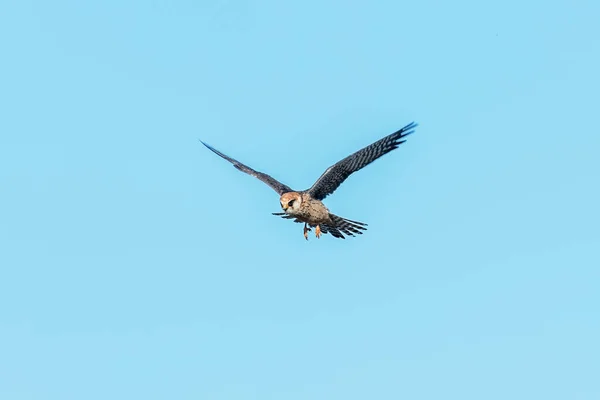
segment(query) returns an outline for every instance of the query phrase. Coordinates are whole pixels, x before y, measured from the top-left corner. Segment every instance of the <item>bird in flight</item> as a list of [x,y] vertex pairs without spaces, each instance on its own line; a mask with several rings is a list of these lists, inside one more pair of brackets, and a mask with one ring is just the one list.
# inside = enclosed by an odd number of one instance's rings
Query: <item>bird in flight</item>
[[393,150],[406,141],[406,136],[414,132],[417,124],[412,122],[401,129],[369,145],[345,158],[328,168],[309,189],[302,191],[296,191],[267,174],[259,172],[219,151],[201,140],[201,142],[210,150],[231,163],[239,170],[257,178],[265,183],[277,192],[280,196],[280,204],[283,212],[272,214],[287,219],[292,219],[298,223],[304,223],[304,236],[308,241],[308,232],[314,227],[316,238],[328,233],[337,238],[345,239],[345,235],[352,236],[363,233],[366,228],[367,224],[343,218],[331,213],[322,201],[331,194],[353,173],[363,168],[382,156]]

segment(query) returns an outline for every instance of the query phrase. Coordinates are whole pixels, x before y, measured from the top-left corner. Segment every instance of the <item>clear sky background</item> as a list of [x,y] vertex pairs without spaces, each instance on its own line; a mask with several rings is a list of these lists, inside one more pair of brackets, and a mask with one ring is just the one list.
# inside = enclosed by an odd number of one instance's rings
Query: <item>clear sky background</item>
[[[600,4],[596,1],[422,1],[408,2],[165,0],[104,2],[8,0],[0,8],[0,399],[45,399],[596,399],[600,399],[600,123]],[[269,215],[280,210],[277,194],[259,181],[239,172],[200,144],[198,138],[297,189],[305,189],[332,163],[414,120],[420,125],[405,145],[349,178],[325,203],[338,215],[370,223],[364,236],[339,241],[329,235],[304,241],[301,225]]]

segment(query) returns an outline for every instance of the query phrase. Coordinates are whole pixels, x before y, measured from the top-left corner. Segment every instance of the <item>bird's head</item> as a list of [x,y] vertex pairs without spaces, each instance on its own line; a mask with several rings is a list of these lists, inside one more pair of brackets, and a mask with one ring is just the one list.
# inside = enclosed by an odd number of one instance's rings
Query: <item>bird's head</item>
[[280,203],[282,208],[286,213],[290,214],[294,214],[299,211],[302,200],[300,194],[296,192],[288,192],[283,194],[280,198]]

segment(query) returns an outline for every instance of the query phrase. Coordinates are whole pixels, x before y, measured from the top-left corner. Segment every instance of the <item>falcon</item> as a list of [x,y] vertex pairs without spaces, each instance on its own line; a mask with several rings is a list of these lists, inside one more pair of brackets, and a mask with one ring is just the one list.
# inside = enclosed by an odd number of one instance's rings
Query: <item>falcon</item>
[[304,223],[303,237],[308,240],[308,233],[314,227],[316,238],[328,233],[336,238],[345,239],[344,235],[351,236],[362,234],[368,224],[343,218],[331,213],[322,201],[331,194],[353,173],[363,168],[382,156],[397,148],[406,141],[406,136],[414,132],[417,124],[412,122],[401,129],[369,145],[341,160],[325,170],[325,171],[309,189],[302,191],[296,191],[267,174],[257,171],[242,163],[228,156],[206,143],[201,141],[210,150],[231,163],[239,170],[257,178],[265,183],[277,192],[280,196],[280,204],[283,212],[272,214],[287,219],[292,219],[298,223]]

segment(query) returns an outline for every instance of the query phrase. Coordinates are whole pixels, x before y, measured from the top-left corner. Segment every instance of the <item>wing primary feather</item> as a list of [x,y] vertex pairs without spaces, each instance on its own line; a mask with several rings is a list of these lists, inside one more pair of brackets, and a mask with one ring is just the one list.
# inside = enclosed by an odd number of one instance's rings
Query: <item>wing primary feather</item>
[[413,133],[418,124],[412,122],[399,130],[369,145],[338,162],[327,169],[307,191],[312,197],[318,200],[322,200],[332,193],[353,173],[363,168],[384,155],[397,148],[406,141],[405,137]]
[[210,150],[219,156],[228,161],[237,169],[245,173],[255,177],[262,181],[272,188],[280,195],[284,193],[293,191],[290,187],[280,182],[274,178],[267,174],[257,171],[246,165],[230,157],[211,146],[203,141],[199,139],[202,144]]

